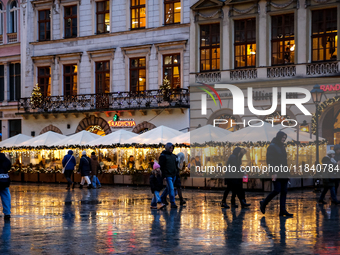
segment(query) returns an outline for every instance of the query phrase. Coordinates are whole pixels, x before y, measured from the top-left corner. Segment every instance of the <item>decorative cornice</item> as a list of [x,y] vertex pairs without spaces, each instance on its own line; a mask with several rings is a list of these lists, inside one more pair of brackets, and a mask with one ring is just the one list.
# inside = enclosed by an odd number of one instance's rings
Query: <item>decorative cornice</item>
[[248,13],[253,9],[257,7],[258,9],[258,13],[260,13],[260,5],[259,7],[258,3],[254,3],[253,5],[248,8],[244,10],[241,10],[236,8],[232,5],[229,11],[229,17],[233,16],[232,12],[235,12],[239,14],[246,14]]

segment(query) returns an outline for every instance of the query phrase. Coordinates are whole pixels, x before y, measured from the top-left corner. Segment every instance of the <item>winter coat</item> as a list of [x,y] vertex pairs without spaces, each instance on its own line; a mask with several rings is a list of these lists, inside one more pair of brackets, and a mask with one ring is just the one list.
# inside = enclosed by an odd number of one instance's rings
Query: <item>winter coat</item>
[[[323,178],[324,187],[325,186],[330,187],[334,187],[335,185],[335,179],[333,178]],[[325,156],[322,160],[322,164],[333,165],[333,169],[335,168],[337,164],[331,162],[331,158],[327,156]],[[328,171],[329,166],[326,166],[325,171],[326,172],[329,174],[334,173],[334,177],[335,177],[337,172],[333,171]]]
[[150,177],[150,187],[153,194],[155,191],[159,191],[158,192],[162,190],[163,188],[163,177],[159,175],[159,176],[156,177],[156,176],[152,174]]
[[3,189],[8,188],[10,185],[10,179],[8,173],[8,172],[11,168],[11,161],[6,157],[4,153],[0,153],[0,190]]
[[[241,150],[241,148],[240,147],[236,147],[233,151],[233,153],[228,159],[226,164],[227,168],[230,164],[230,167],[235,167],[236,169],[236,171],[239,171],[241,166],[241,159],[239,159],[239,154]],[[232,174],[234,175],[231,177],[236,178],[234,177],[242,178],[243,173],[242,172],[235,172],[236,175]],[[230,179],[232,182],[232,179],[230,178],[225,178],[225,185],[227,185]]]
[[170,177],[175,177],[177,173],[178,169],[177,168],[176,155],[168,151],[164,150],[161,154],[159,158],[159,163],[163,178]]
[[73,171],[76,165],[76,160],[74,156],[73,155],[73,151],[71,150],[69,150],[67,155],[65,155],[62,161],[62,164],[64,168],[65,166],[65,170],[71,170]]
[[97,176],[98,174],[98,170],[100,170],[101,169],[98,159],[96,155],[91,155],[91,163],[92,175],[93,175]]
[[81,174],[81,176],[89,176],[91,172],[91,159],[88,157],[84,155],[83,155],[80,160],[79,167],[78,173],[79,171]]
[[[282,140],[282,137],[286,135],[287,136],[284,132],[280,131],[279,131],[276,136],[272,141],[268,148],[267,147],[267,152],[266,157],[267,165],[273,167],[277,166],[281,168],[281,164],[283,167],[288,165],[287,160],[287,155],[285,147],[281,140]],[[285,173],[280,171],[272,173],[276,174],[278,178],[288,177],[289,173]]]

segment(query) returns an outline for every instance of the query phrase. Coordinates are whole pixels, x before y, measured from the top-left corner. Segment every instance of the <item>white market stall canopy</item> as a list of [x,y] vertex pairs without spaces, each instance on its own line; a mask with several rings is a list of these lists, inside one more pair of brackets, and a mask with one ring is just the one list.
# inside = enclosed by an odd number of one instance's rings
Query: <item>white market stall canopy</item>
[[[280,125],[275,125],[274,127],[278,129],[276,130],[280,130],[285,133],[294,140],[297,141],[297,131],[296,128],[284,127],[283,127]],[[299,134],[299,138],[298,140],[301,142],[315,142],[316,140],[316,136],[314,135],[313,134],[311,139],[310,136],[310,134],[306,132],[300,131]],[[325,139],[319,136],[319,141],[321,141]]]
[[12,147],[17,146],[22,143],[31,139],[33,137],[22,134],[18,134],[5,140],[1,142],[0,143],[0,147]]
[[77,133],[67,137],[52,144],[50,145],[55,146],[62,146],[81,145],[85,145],[92,141],[93,141],[101,137],[101,136],[95,134],[84,130]]
[[91,146],[104,145],[121,144],[123,144],[131,138],[133,137],[137,137],[138,135],[138,134],[121,129],[121,130],[114,132],[106,136],[101,137],[86,144]]
[[172,139],[172,143],[174,144],[178,143],[176,144],[190,144],[190,132],[187,132],[175,137],[175,138]]
[[165,144],[169,142],[173,143],[172,139],[179,135],[184,134],[183,133],[174,129],[164,126],[160,126],[156,128],[146,132],[136,137],[133,137],[126,141],[126,144],[136,143],[143,144],[158,144],[160,143]]
[[59,141],[65,138],[66,136],[60,134],[52,131],[48,131],[48,132],[42,134],[38,136],[19,144],[18,146],[29,146],[33,147],[44,146],[50,146],[54,143]]
[[[279,130],[276,126],[272,127],[272,124],[271,124],[264,122],[263,126],[260,127],[261,123],[255,124],[252,126],[249,126],[245,128],[243,128],[228,135],[227,140],[227,141],[232,142],[271,142],[272,140],[276,135]],[[296,139],[296,135],[292,137],[290,134],[287,134],[287,141],[291,141]],[[253,126],[258,125],[258,127],[253,127]]]
[[191,131],[190,132],[190,142],[193,143],[217,142],[224,142],[228,141],[227,136],[228,136],[233,133],[232,132],[222,128],[211,126],[213,125],[207,125]]

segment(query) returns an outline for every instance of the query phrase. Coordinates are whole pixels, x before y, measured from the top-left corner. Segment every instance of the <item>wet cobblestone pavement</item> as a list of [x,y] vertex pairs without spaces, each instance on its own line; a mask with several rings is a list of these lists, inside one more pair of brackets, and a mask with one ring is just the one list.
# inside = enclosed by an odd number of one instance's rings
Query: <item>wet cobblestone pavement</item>
[[274,199],[268,208],[264,218],[259,210],[259,202],[267,192],[247,193],[247,202],[253,203],[250,209],[220,209],[221,191],[184,190],[184,196],[188,201],[187,206],[176,209],[150,210],[151,194],[148,187],[117,187],[105,186],[101,189],[91,190],[77,188],[73,191],[66,191],[64,185],[30,184],[11,184],[12,202],[12,218],[9,224],[0,219],[0,254],[151,254],[317,254],[340,254],[340,206],[320,206],[315,203],[318,195],[310,191],[293,191],[288,194],[287,207],[288,211],[294,213],[294,218],[278,217],[278,199]]

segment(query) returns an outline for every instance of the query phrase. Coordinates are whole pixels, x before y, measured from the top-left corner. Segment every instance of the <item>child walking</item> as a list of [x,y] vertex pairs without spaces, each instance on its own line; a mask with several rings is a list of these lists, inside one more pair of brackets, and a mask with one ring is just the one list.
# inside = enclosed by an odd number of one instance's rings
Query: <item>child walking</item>
[[163,208],[166,205],[162,203],[161,200],[159,193],[163,188],[163,181],[162,174],[160,170],[160,166],[156,161],[153,166],[153,170],[151,175],[150,178],[150,184],[151,190],[154,195],[151,202],[151,209],[157,209],[157,204],[160,204],[160,208],[159,209]]

